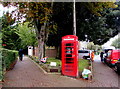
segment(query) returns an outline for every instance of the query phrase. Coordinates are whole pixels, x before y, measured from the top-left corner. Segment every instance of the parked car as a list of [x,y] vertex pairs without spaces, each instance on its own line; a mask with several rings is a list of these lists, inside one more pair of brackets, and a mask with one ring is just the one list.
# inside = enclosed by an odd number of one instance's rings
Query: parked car
[[115,63],[114,70],[115,71],[120,74],[120,59]]
[[104,62],[108,64],[110,66],[115,66],[115,64],[120,58],[120,50],[116,50],[118,49],[114,50],[109,50],[107,53],[107,55],[105,59],[104,58]]
[[92,51],[90,50],[78,50],[78,59],[91,59],[91,55]]

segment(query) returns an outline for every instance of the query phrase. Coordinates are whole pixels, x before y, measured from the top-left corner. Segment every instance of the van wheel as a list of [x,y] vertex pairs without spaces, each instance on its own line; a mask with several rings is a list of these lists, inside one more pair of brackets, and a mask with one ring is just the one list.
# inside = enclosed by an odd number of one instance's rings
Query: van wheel
[[84,57],[83,55],[83,59],[86,59],[85,55]]
[[118,72],[118,69],[116,65],[114,67],[114,71],[117,72]]
[[108,64],[108,65],[111,69],[113,67],[111,63]]

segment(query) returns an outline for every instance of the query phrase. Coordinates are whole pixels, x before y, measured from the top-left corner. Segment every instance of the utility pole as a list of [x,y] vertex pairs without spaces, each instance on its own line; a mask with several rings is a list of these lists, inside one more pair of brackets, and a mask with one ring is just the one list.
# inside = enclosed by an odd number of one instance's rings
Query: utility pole
[[76,35],[76,13],[75,4],[75,0],[73,0],[73,35]]

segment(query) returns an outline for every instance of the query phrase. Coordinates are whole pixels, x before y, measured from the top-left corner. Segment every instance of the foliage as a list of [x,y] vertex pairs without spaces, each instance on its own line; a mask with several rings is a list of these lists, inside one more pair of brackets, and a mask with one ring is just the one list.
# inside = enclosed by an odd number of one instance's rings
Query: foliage
[[[110,38],[116,35],[118,31],[115,26],[114,15],[113,17],[112,12],[110,8],[105,8],[106,5],[110,3],[103,3],[99,2],[97,6],[99,7],[99,5],[101,6],[103,4],[102,8],[103,9],[98,12],[100,15],[101,16],[91,13],[91,11],[89,9],[84,6],[84,8],[81,4],[83,3],[78,3],[76,10],[77,8],[77,19],[79,19],[77,23],[77,34],[78,32],[77,36],[79,37],[79,40],[84,40],[86,39],[85,35],[87,35],[87,39],[91,42],[94,42],[94,44],[98,44],[100,45],[108,41],[109,39]],[[86,4],[85,2],[84,4]],[[94,9],[96,9],[95,7]],[[79,9],[80,8],[82,9]]]
[[29,23],[27,22],[23,24],[19,24],[17,29],[14,30],[16,30],[16,34],[18,34],[19,38],[21,41],[21,48],[24,48],[28,46],[33,46],[37,45],[37,41],[36,36],[34,29],[35,28],[29,27],[28,26]]
[[0,49],[2,46],[2,33],[0,31]]
[[74,4],[70,2],[68,3],[60,2],[62,3],[55,2],[53,5],[53,12],[52,17],[53,23],[56,23],[57,25],[57,29],[56,33],[50,33],[48,38],[47,45],[50,46],[60,46],[61,44],[61,40],[62,36],[73,34],[72,27],[73,29],[73,13],[72,4]]
[[[1,61],[2,65],[0,65],[0,80],[4,79],[3,78],[4,71],[9,69],[11,64],[14,62],[15,62],[16,58],[17,60],[18,52],[14,50],[11,50],[0,48],[0,52],[2,52],[2,58],[0,58],[0,63]],[[0,55],[0,57],[1,57],[1,56]]]
[[2,81],[3,77],[2,72],[3,74],[2,67],[2,52],[0,47],[0,81]]
[[[49,41],[48,39],[47,45],[51,46],[59,46],[61,42],[61,37],[65,35],[73,34],[73,3],[70,2],[66,3],[64,2],[60,3],[54,2],[56,3],[44,2],[26,2],[10,3],[6,2],[8,3],[4,3],[3,2],[4,6],[14,5],[12,6],[16,6],[20,7],[16,10],[19,14],[17,15],[19,20],[24,17],[26,18],[26,21],[30,21],[30,25],[28,26],[34,26],[37,37],[38,42],[39,54],[40,60],[43,56],[44,49],[44,44],[45,44],[49,35]],[[80,2],[76,3],[76,7],[77,25],[77,35],[81,41],[86,39],[85,35],[89,36],[88,37],[87,39],[90,41],[94,42],[96,44],[102,44],[106,42],[109,38],[114,36],[117,34],[118,30],[117,31],[114,24],[112,25],[110,24],[114,23],[114,16],[106,14],[110,13],[107,8],[113,8],[117,6],[112,2],[84,2],[78,3]],[[51,32],[55,31],[52,29],[54,28],[58,30],[54,33],[50,33]],[[113,19],[111,20],[108,19]],[[14,11],[13,13],[15,13]],[[56,26],[53,26],[54,25]]]
[[9,17],[9,19],[12,19],[10,22],[8,19],[7,15],[3,15],[5,16],[1,17],[2,23],[2,35],[3,33],[2,38],[3,44],[6,44],[6,46],[4,46],[4,48],[18,50],[20,48],[24,48],[28,46],[29,45],[35,46],[36,43],[37,45],[36,40],[36,36],[35,32],[34,32],[32,27],[28,27],[28,24],[30,23],[27,22],[23,24],[15,25],[11,24],[11,21],[12,21],[15,23],[14,19],[11,18],[13,17]]
[[97,50],[102,48],[101,47],[100,45],[94,45],[94,43],[93,42],[89,42],[87,45],[87,49],[93,50]]
[[93,42],[89,42],[87,45],[87,48],[91,50],[95,49],[94,48],[94,43]]
[[116,8],[118,6],[113,3],[115,2],[88,2],[86,3],[81,3],[85,5],[85,8],[86,6],[88,10],[94,14],[98,16],[101,16],[101,12],[105,11],[104,10],[104,8]]
[[[48,2],[47,3],[45,2],[17,2],[19,3],[13,2],[15,3],[4,2],[3,5],[6,6],[10,6],[10,5],[18,7],[18,10],[14,11],[12,14],[17,12],[16,18],[19,20],[21,20],[23,17],[27,19],[25,20],[30,22],[29,26],[34,26],[38,42],[39,54],[40,60],[43,56],[44,51],[43,47],[44,49],[44,45],[48,37],[49,31],[51,27],[50,25],[50,21],[52,10],[52,3]],[[53,29],[53,26],[52,27]]]
[[2,54],[3,58],[2,58],[4,62],[2,62],[6,64],[5,65],[6,69],[9,69],[10,68],[10,64],[16,60],[18,55],[18,51],[5,49],[2,49]]
[[119,32],[118,38],[113,41],[111,45],[115,47],[116,48],[120,48],[120,34]]
[[7,14],[0,18],[0,19],[2,22],[1,21],[2,25],[2,31],[1,29],[2,35],[2,44],[6,44],[6,46],[3,46],[4,48],[17,50],[17,48],[18,50],[20,46],[19,43],[20,45],[20,40],[18,39],[19,37],[15,32],[14,28],[15,30],[17,27],[17,25],[13,26],[15,25],[13,25],[15,21],[13,20],[15,19],[11,19],[13,18],[9,16],[7,12]]
[[[86,39],[90,41],[100,45],[108,41],[110,37],[112,37],[116,35],[118,31],[116,28],[114,19],[115,19],[113,15],[112,14],[112,10],[111,13],[109,8],[114,8],[117,6],[114,3],[110,2],[111,3],[101,2],[77,2],[76,5],[76,17],[77,25],[76,23],[77,31],[77,35],[80,41],[85,41]],[[55,2],[53,5],[53,11],[52,18],[54,23],[57,23],[57,26],[58,28],[56,33],[50,33],[48,38],[47,45],[50,46],[60,46],[61,42],[61,37],[66,35],[70,35],[73,34],[73,3],[69,2],[70,3],[63,3],[65,2],[59,3]],[[87,35],[87,38],[84,36]]]

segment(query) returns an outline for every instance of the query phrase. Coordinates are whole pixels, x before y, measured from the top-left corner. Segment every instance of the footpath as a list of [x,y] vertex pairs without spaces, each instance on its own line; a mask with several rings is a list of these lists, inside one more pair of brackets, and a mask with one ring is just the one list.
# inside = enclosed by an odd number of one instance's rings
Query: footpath
[[[25,56],[22,62],[18,60],[16,65],[15,66],[13,70],[9,71],[5,74],[5,81],[3,85],[3,87],[114,87],[118,87],[118,75],[111,69],[107,66],[96,60],[93,62],[94,72],[94,78],[92,83],[91,81],[91,83],[85,80],[81,79],[76,79],[69,77],[63,76],[59,74],[44,74],[42,70],[32,62],[29,58]],[[100,58],[95,57],[98,59]]]

